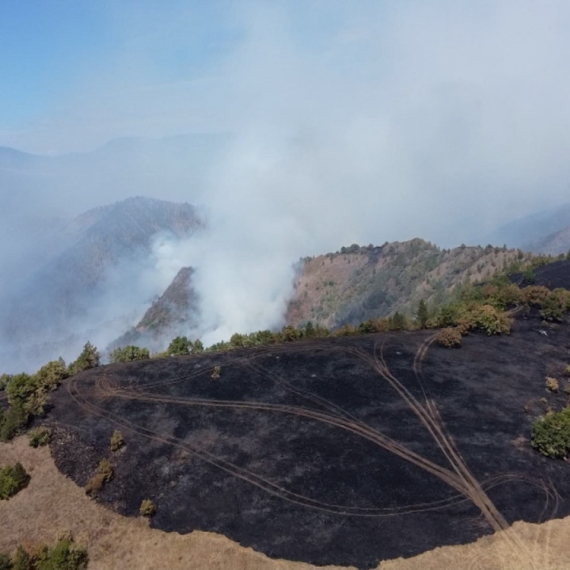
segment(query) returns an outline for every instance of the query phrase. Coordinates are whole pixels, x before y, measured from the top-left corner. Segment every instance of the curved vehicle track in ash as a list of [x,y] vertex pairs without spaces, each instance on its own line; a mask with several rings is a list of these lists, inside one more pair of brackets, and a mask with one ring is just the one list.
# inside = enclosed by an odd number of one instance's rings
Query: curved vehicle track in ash
[[[178,375],[155,373],[149,381],[132,366],[108,367],[75,376],[66,385],[68,399],[92,424],[95,417],[108,430],[121,429],[127,442],[127,452],[134,452],[130,440],[167,449],[190,456],[194,467],[200,462],[214,482],[220,476],[225,498],[232,486],[236,488],[236,508],[226,499],[224,521],[217,527],[215,506],[202,522],[191,513],[180,512],[171,519],[167,509],[175,503],[191,511],[193,502],[181,491],[164,501],[157,497],[158,514],[152,523],[168,530],[216,530],[268,554],[320,564],[332,563],[371,567],[383,558],[411,554],[445,543],[465,542],[488,532],[503,531],[513,554],[525,568],[536,568],[532,554],[511,530],[512,514],[506,518],[494,499],[512,486],[534,489],[534,502],[542,506],[535,519],[547,517],[560,508],[559,498],[546,477],[518,470],[491,470],[482,477],[473,473],[441,414],[438,402],[440,387],[424,369],[436,336],[415,333],[406,335],[373,335],[356,340],[317,341],[241,351],[231,354],[175,359],[192,370]],[[276,443],[274,455],[290,447],[292,437],[294,450],[285,469],[274,469],[265,456],[267,441],[244,459],[242,436],[239,449],[228,449],[222,444],[234,420],[249,417],[254,426],[283,425],[284,443]],[[362,400],[370,395],[363,414],[344,391],[332,390],[312,380],[299,383],[299,370],[312,364],[317,351],[319,363],[333,367],[333,374],[325,377],[332,385],[357,385],[360,372],[366,385]],[[208,422],[231,414],[212,440],[200,441],[203,426],[178,433],[181,428],[161,429],[161,424],[148,420],[158,410],[173,411],[189,425],[208,426]],[[334,451],[314,468],[310,451],[323,441]],[[392,464],[400,475],[394,480],[401,496],[411,495],[409,502],[392,499],[388,485]],[[351,447],[363,457],[362,467],[365,484],[359,484],[359,466],[345,465]],[[317,469],[334,471],[340,487],[320,485]],[[403,543],[398,552],[398,537],[408,520],[414,536],[423,529],[425,536],[410,544],[408,536],[399,538]],[[101,498],[120,505],[126,485],[115,492],[111,483]],[[237,379],[250,382],[248,390],[237,398],[223,397],[225,391],[235,393]],[[438,529],[426,526],[441,524],[443,533],[460,524],[455,535],[438,542]],[[353,369],[358,373],[352,381],[334,371],[336,361],[349,372]],[[255,383],[263,383],[270,402],[256,396]],[[182,469],[171,487],[184,489],[186,473]],[[414,433],[401,438],[392,418],[403,418],[403,432]],[[213,367],[222,361],[222,377],[216,381],[210,378]],[[61,460],[63,469],[80,481],[77,466],[70,468]],[[261,428],[250,432],[248,439],[264,438]],[[296,371],[289,378],[285,374],[289,365],[280,361],[293,362]],[[383,493],[373,488],[375,479],[383,482]],[[240,502],[240,489],[247,489],[248,498]],[[230,370],[234,386],[224,386]],[[291,524],[291,540],[282,535]],[[220,392],[216,397],[205,397],[207,391]],[[145,412],[127,413],[143,405]],[[297,438],[306,437],[306,450]],[[336,544],[343,535],[348,545]],[[454,354],[437,349],[438,356]],[[121,457],[116,469],[120,480]],[[353,494],[349,482],[356,481]],[[302,474],[294,476],[300,465]]]

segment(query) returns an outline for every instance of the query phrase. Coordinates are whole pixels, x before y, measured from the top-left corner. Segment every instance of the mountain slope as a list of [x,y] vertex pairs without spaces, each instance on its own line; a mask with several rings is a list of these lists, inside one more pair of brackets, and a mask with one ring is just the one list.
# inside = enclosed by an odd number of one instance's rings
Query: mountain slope
[[562,245],[557,247],[556,243],[550,243],[559,232],[567,231],[570,226],[570,204],[565,204],[555,208],[535,213],[513,221],[499,228],[491,237],[490,243],[506,244],[510,247],[516,247],[537,253],[550,253],[555,254],[564,253],[570,249],[570,245]]
[[[189,237],[203,225],[192,205],[137,197],[86,212],[58,232],[49,256],[17,290],[1,300],[2,324],[0,331],[1,345],[10,352],[26,350],[34,354],[34,361],[47,351],[52,359],[53,342],[69,349],[70,338],[81,337],[81,341],[100,335],[108,341],[117,335],[110,330],[125,330],[125,324],[120,327],[119,322],[132,320],[132,313],[136,311],[153,295],[159,292],[155,288],[161,285],[143,275],[153,276],[154,270],[152,253],[155,242],[161,235],[173,240]],[[40,348],[49,338],[50,348]]]
[[528,249],[533,252],[550,255],[555,255],[566,254],[570,249],[570,226],[546,236],[534,242],[529,244]]
[[154,301],[137,325],[116,340],[109,346],[108,350],[134,343],[154,349],[162,348],[166,337],[170,338],[182,334],[196,324],[198,313],[198,297],[192,287],[192,275],[194,271],[191,267],[183,267],[160,297]]
[[367,319],[385,316],[397,310],[412,313],[421,299],[433,304],[442,302],[455,286],[467,280],[472,281],[489,277],[524,256],[520,251],[501,248],[461,247],[446,251],[418,238],[410,241],[390,243],[380,247],[366,247],[352,246],[334,254],[329,254],[303,260],[295,282],[294,294],[288,306],[286,318],[287,323],[296,326],[310,321],[329,327],[338,327],[346,323],[355,325]]

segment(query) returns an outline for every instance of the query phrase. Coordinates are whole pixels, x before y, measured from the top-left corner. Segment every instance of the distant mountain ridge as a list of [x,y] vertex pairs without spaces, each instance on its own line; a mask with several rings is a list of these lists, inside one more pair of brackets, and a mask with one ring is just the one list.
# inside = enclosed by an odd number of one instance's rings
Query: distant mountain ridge
[[161,296],[153,302],[137,325],[129,330],[110,345],[107,349],[110,351],[117,347],[121,347],[132,344],[139,344],[157,350],[163,349],[165,340],[184,334],[198,324],[199,308],[199,301],[198,296],[192,286],[192,276],[195,269],[183,266]]
[[387,316],[397,311],[413,314],[422,299],[429,304],[437,304],[443,302],[455,286],[465,282],[487,278],[504,269],[514,262],[528,256],[519,251],[492,247],[462,247],[446,250],[420,239],[414,239],[409,241],[388,243],[380,247],[361,247],[354,245],[339,252],[302,260],[294,286],[294,293],[286,312],[286,323],[295,326],[303,325],[309,321],[334,328],[347,324],[355,325],[368,319]]
[[[149,261],[154,241],[160,235],[172,240],[187,239],[204,226],[194,206],[140,197],[135,197],[83,213],[59,230],[51,254],[14,293],[0,301],[1,318],[0,339],[4,345],[28,348],[49,337],[51,343],[74,334],[85,336],[86,332],[80,328],[102,326],[106,319],[114,320],[124,318],[134,310],[141,310],[146,284],[138,291],[135,286],[141,278],[141,272],[153,270]],[[97,334],[94,328],[90,334]]]
[[535,213],[513,221],[499,228],[492,236],[492,243],[504,243],[511,247],[515,247],[535,253],[557,255],[568,252],[570,248],[570,204],[564,204],[555,208]]

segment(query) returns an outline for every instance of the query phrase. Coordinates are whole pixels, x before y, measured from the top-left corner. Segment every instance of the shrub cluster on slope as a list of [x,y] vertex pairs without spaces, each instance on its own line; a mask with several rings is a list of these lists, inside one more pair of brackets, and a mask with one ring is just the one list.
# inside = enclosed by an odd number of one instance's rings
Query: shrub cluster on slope
[[473,283],[491,278],[496,274],[509,268],[524,269],[531,261],[531,255],[518,250],[510,250],[505,247],[468,247],[464,245],[450,250],[444,249],[419,239],[406,242],[387,243],[380,247],[354,245],[339,252],[302,260],[302,265],[295,282],[295,291],[287,312],[287,324],[298,326],[310,320],[329,327],[340,327],[347,323],[354,326],[366,319],[391,315],[397,310],[409,316],[423,299],[429,306],[435,307],[447,302],[456,286],[466,282]]
[[132,345],[128,345],[128,346],[116,348],[110,355],[110,363],[127,362],[146,359],[150,358],[149,350],[146,348],[142,348]]
[[83,570],[87,568],[88,560],[88,554],[86,548],[77,545],[71,537],[61,537],[54,546],[50,546],[43,544],[36,548],[33,552],[29,552],[20,545],[12,558],[7,553],[0,553],[0,570]]
[[91,343],[87,342],[77,360],[72,363],[67,368],[63,359],[49,362],[32,375],[24,373],[12,375],[3,374],[0,378],[0,389],[5,391],[9,406],[7,410],[0,409],[0,440],[7,441],[11,439],[25,428],[33,417],[40,417],[45,416],[49,393],[57,388],[65,378],[74,373],[100,365],[100,359],[98,351]]

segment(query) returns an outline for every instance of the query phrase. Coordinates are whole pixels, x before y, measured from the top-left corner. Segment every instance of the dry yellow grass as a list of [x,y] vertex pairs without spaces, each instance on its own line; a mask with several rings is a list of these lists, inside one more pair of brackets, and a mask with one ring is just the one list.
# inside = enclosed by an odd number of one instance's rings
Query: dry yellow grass
[[[116,569],[129,570],[161,569],[178,570],[210,569],[219,570],[300,570],[312,568],[311,565],[281,560],[273,560],[248,548],[244,548],[223,536],[197,531],[185,536],[148,528],[148,520],[142,518],[126,518],[104,508],[88,498],[84,491],[57,470],[47,448],[32,449],[26,438],[22,437],[8,444],[0,444],[0,464],[21,462],[32,477],[28,487],[10,500],[0,502],[0,551],[13,551],[20,542],[30,546],[43,541],[53,542],[62,532],[71,531],[78,541],[89,546],[90,570]],[[510,542],[503,539],[502,533],[481,539],[472,545],[439,548],[416,557],[383,562],[378,566],[382,570],[438,570],[448,568],[468,570],[567,570],[570,566],[570,517],[538,525],[518,523],[511,529],[526,546],[532,556],[527,567],[522,567],[519,560],[513,560]]]

